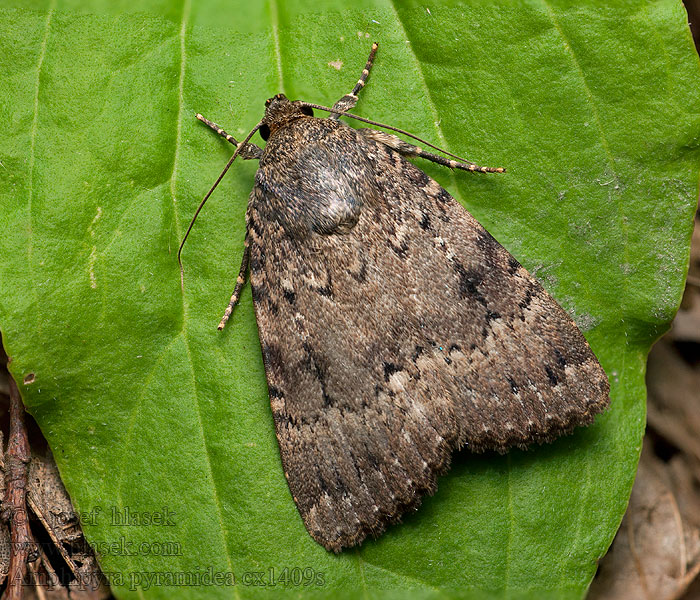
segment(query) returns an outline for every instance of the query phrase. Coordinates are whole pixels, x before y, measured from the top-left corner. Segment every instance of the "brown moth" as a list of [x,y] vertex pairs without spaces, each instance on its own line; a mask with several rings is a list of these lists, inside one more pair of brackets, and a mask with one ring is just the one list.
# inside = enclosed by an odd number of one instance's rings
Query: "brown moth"
[[[219,328],[224,328],[249,272],[273,415],[285,474],[296,505],[312,538],[335,553],[379,534],[437,489],[436,477],[446,471],[456,449],[507,451],[549,441],[589,423],[610,404],[608,379],[576,324],[542,287],[446,190],[403,157],[422,157],[452,168],[483,172],[504,171],[431,154],[386,132],[348,127],[338,119],[353,107],[368,77],[377,48],[375,43],[357,86],[330,108],[288,99],[281,93],[267,101],[264,117],[241,144],[201,114],[197,117],[238,147],[216,184],[237,156],[260,160],[248,206],[245,249],[237,285]],[[264,149],[248,142],[257,129],[267,143]],[[328,119],[313,118],[313,108],[332,112]]]

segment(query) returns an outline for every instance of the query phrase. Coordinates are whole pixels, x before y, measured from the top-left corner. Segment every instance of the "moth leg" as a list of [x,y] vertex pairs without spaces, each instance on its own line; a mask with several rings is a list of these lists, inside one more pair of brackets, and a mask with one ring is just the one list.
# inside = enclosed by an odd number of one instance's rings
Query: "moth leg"
[[246,277],[247,273],[250,255],[249,238],[247,233],[244,244],[244,251],[236,283],[230,301],[218,326],[218,330],[222,330],[232,313],[234,308],[238,302],[241,291],[246,281]]
[[[374,59],[378,46],[376,42],[372,44],[370,53],[367,62],[360,78],[351,92],[344,96],[333,105],[332,109],[345,112],[353,108],[356,104],[358,100],[358,93],[365,85],[371,69],[373,65]],[[341,115],[340,113],[331,113],[328,118],[335,120],[339,119]]]
[[382,131],[375,130],[368,128],[357,129],[357,132],[375,141],[383,144],[393,149],[403,156],[414,157],[420,157],[450,168],[483,173],[501,173],[505,172],[505,168],[499,167],[484,167],[471,163],[466,163],[457,161],[426,151],[419,147],[412,144],[408,143],[396,136]]
[[[255,144],[248,142],[238,155],[245,160],[258,160],[262,157],[263,150]],[[201,114],[197,113],[196,118],[207,125],[217,133],[223,137],[228,141],[235,146],[239,146],[239,142],[232,136],[215,123],[205,118]]]

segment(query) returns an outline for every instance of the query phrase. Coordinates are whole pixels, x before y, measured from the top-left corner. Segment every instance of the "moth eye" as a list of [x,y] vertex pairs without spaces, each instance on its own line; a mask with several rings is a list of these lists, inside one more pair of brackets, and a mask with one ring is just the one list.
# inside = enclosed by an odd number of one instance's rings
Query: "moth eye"
[[314,115],[313,109],[310,107],[306,106],[302,106],[301,108],[301,112],[306,115],[309,116],[313,117]]
[[268,140],[270,134],[270,130],[268,125],[264,124],[260,126],[259,131],[260,135],[264,141]]

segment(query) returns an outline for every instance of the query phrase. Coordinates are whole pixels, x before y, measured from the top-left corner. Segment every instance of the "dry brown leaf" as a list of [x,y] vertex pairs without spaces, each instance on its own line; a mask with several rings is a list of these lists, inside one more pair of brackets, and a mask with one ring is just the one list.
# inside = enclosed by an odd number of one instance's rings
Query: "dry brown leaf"
[[[669,334],[672,339],[681,342],[692,342],[700,344],[700,275],[692,275],[694,269],[691,268],[688,277],[688,284],[685,290],[680,308],[674,320],[672,329]],[[696,227],[696,231],[700,231],[700,228]],[[696,270],[700,271],[700,267]]]
[[666,464],[654,455],[647,439],[643,453],[628,509],[611,549],[601,563],[599,572],[590,589],[589,600],[673,600],[681,596],[700,571],[700,529],[687,520],[680,510],[673,481],[669,476]]
[[[73,578],[67,585],[70,598],[93,599],[106,598],[110,594],[104,585],[100,570],[94,555],[83,535],[76,512],[63,485],[53,458],[33,455],[29,469],[27,502],[31,511],[41,524],[51,540],[51,547],[57,551],[69,569]],[[53,567],[44,553],[42,562],[43,572],[50,577]]]
[[654,346],[649,357],[647,379],[649,400],[647,417],[648,425],[675,447],[700,461],[700,386],[700,372],[684,362],[668,341],[662,340]]
[[[38,543],[39,559],[28,563],[28,568],[30,584],[23,587],[26,600],[103,600],[110,597],[110,591],[105,585],[94,554],[83,536],[78,519],[63,485],[52,457],[32,453],[27,484],[27,502],[33,535]],[[4,584],[8,571],[11,544],[9,531],[6,525],[0,523],[0,584]],[[4,497],[5,480],[4,473],[3,436],[0,430],[0,498]]]

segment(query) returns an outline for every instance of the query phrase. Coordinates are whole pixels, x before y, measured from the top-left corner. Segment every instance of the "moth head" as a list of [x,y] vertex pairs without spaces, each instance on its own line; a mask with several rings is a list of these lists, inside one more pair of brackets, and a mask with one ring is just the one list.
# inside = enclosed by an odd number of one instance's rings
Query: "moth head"
[[266,109],[262,124],[259,129],[260,134],[263,140],[267,141],[271,133],[293,120],[306,116],[313,116],[313,110],[309,107],[298,101],[291,101],[283,94],[278,94],[273,97],[266,100],[265,105]]

